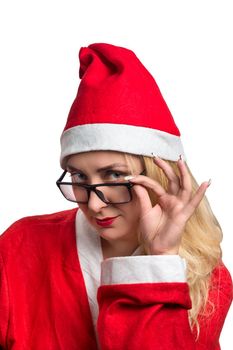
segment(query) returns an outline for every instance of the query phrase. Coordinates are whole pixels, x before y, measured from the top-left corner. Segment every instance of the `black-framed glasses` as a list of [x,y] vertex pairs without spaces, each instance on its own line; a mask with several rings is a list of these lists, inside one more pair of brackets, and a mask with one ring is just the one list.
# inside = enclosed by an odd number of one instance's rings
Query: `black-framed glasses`
[[[104,183],[91,185],[89,184],[82,184],[73,182],[69,182],[63,181],[64,178],[67,173],[66,169],[61,176],[56,182],[57,185],[64,197],[68,200],[72,202],[83,204],[87,204],[89,200],[91,192],[94,192],[104,203],[109,204],[122,204],[130,202],[132,199],[132,194],[131,190],[134,184],[129,182],[113,183]],[[144,172],[140,173],[143,174]]]

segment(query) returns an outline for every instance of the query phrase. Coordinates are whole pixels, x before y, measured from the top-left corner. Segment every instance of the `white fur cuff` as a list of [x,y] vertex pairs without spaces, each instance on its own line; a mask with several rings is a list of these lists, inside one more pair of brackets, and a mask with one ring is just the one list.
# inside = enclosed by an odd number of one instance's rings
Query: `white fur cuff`
[[104,260],[101,264],[101,285],[123,284],[163,282],[186,282],[186,261],[178,255],[144,255],[142,256],[116,257]]

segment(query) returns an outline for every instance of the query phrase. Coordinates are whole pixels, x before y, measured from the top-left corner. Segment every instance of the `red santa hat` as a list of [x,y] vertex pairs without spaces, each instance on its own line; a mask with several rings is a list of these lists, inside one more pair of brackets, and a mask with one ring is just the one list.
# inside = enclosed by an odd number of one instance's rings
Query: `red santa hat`
[[105,43],[96,43],[80,49],[79,53],[80,65],[79,76],[81,80],[76,97],[71,107],[65,127],[61,137],[61,165],[64,169],[67,156],[77,153],[91,151],[108,150],[148,156],[152,156],[152,153],[164,159],[177,161],[180,154],[185,155],[180,138],[180,133],[165,101],[153,77],[131,50]]

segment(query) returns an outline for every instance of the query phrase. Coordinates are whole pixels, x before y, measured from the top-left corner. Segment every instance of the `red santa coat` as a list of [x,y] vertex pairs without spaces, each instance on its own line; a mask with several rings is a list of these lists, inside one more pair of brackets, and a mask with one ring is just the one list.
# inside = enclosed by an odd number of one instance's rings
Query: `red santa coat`
[[[77,209],[54,214],[25,218],[20,220],[11,226],[0,238],[0,349],[25,350],[97,350],[98,347],[84,279],[76,247],[75,219]],[[196,343],[194,334],[190,330],[187,311],[191,306],[187,282],[138,282],[130,283],[131,275],[119,284],[116,276],[120,261],[117,257],[104,260],[102,268],[102,284],[98,289],[99,315],[97,329],[101,350],[122,350],[126,349],[139,350],[175,350],[179,349],[212,350],[219,350],[219,336],[228,310],[232,300],[232,281],[229,273],[222,263],[212,272],[212,287],[209,294],[209,298],[215,305],[215,311],[213,315],[207,318],[200,319],[201,334]]]

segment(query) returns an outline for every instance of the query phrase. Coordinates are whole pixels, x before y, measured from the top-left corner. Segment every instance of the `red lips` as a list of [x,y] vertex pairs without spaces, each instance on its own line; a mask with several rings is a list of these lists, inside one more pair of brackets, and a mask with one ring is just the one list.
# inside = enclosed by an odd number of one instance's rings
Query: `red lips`
[[107,217],[103,219],[99,219],[95,218],[96,222],[99,226],[104,227],[110,226],[113,222],[118,216],[114,217]]

